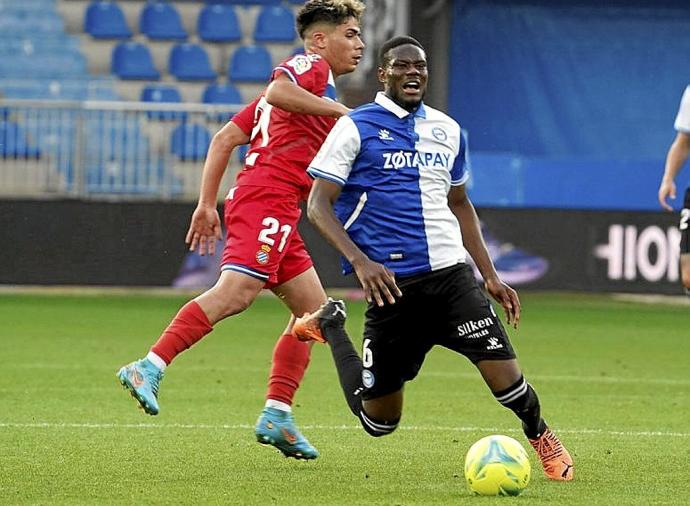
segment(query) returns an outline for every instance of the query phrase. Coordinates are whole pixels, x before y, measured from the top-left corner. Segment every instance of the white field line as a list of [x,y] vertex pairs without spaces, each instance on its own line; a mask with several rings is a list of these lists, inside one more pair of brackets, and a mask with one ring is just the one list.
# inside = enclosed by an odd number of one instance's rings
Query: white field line
[[[644,378],[609,376],[590,376],[526,374],[528,380],[547,382],[551,381],[560,382],[595,383],[615,384],[619,383],[623,384],[654,385],[690,385],[690,379],[655,378]],[[17,369],[30,369],[63,370],[83,369],[84,364],[66,363],[26,363],[22,364],[6,364],[5,370],[12,368]],[[480,377],[478,372],[467,372],[435,371],[425,370],[419,378],[430,377],[467,379],[476,379]],[[225,371],[240,372],[249,372],[260,371],[264,373],[264,369],[252,366],[239,365],[230,367],[217,366],[212,368],[213,373]],[[187,370],[193,371],[197,370],[206,372],[210,370],[206,367],[192,366],[186,366]]]
[[[197,430],[251,430],[255,426],[248,424],[162,424],[142,423],[138,424],[116,423],[28,423],[0,422],[0,429],[24,428],[47,429],[139,429],[147,430],[151,429],[160,430],[174,429]],[[559,434],[594,435],[663,438],[685,438],[690,437],[690,432],[638,431],[623,431],[596,429],[558,429]],[[420,432],[481,432],[500,433],[504,432],[521,433],[520,429],[510,429],[495,427],[466,426],[460,427],[424,425],[416,426],[400,426],[398,430]],[[305,425],[300,428],[306,430],[350,431],[363,430],[357,425]]]

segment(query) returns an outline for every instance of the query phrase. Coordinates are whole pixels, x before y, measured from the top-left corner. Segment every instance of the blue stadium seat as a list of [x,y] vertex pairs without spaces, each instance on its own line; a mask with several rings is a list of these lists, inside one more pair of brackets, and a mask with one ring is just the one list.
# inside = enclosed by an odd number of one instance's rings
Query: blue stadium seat
[[229,5],[214,4],[204,6],[200,12],[197,21],[197,32],[201,40],[209,42],[235,42],[241,40],[242,34],[237,16],[233,7]]
[[203,47],[197,44],[185,43],[180,44],[176,44],[171,50],[169,57],[169,72],[179,80],[188,80],[192,81],[207,80],[212,80],[216,78],[217,74],[211,67],[208,54]]
[[197,161],[205,158],[209,147],[211,138],[209,132],[204,126],[194,123],[182,123],[173,130],[171,138],[171,152],[184,161]]
[[180,93],[176,87],[170,85],[157,84],[153,85],[148,85],[143,88],[141,93],[140,100],[146,102],[169,103],[181,103],[182,101]]
[[0,121],[0,158],[37,158],[41,155],[38,147],[29,142],[26,131],[23,126],[13,121]]
[[122,42],[115,46],[112,53],[111,66],[111,72],[122,79],[158,80],[161,74],[155,69],[150,51],[145,45],[135,42]]
[[[204,91],[202,95],[202,102],[208,104],[230,104],[235,105],[244,103],[241,95],[238,89],[234,86],[230,84],[211,83]],[[223,112],[219,113],[208,113],[209,120],[220,122],[227,122],[234,114],[232,113]]]
[[254,45],[252,46],[240,46],[231,56],[228,68],[228,78],[233,81],[260,82],[267,82],[273,70],[273,66],[271,56],[267,49],[262,46]]
[[187,33],[183,26],[179,13],[173,4],[157,1],[153,1],[146,4],[142,10],[140,16],[140,32],[146,35],[149,39],[156,40],[187,40]]
[[207,86],[204,91],[202,97],[202,102],[209,104],[243,104],[244,102],[238,89],[230,84],[226,84],[212,83]]
[[265,6],[261,10],[257,19],[254,31],[254,40],[263,43],[272,42],[289,43],[293,42],[296,36],[295,23],[295,18],[291,9],[283,6]]
[[[179,90],[174,86],[168,85],[157,84],[153,85],[148,85],[143,88],[139,99],[143,102],[166,103],[181,103],[182,99]],[[152,119],[165,120],[182,120],[186,119],[186,113],[179,111],[148,111],[147,116]]]
[[132,33],[126,23],[123,11],[116,2],[103,0],[100,0],[90,3],[85,13],[84,26],[84,31],[97,39],[127,39],[131,37]]

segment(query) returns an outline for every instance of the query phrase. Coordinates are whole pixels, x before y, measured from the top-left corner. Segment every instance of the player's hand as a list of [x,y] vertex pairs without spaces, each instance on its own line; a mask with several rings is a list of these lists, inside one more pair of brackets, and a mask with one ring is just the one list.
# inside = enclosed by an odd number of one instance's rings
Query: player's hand
[[672,206],[667,202],[667,198],[676,199],[676,186],[674,180],[668,180],[664,179],[661,183],[658,192],[658,199],[661,207],[668,211],[673,211]]
[[334,102],[335,109],[333,113],[333,117],[338,118],[342,116],[347,115],[350,111],[351,113],[351,109],[338,102]]
[[373,301],[380,307],[384,306],[386,301],[391,304],[395,304],[397,297],[401,297],[402,293],[395,281],[395,274],[382,264],[372,261],[366,257],[361,260],[353,263],[353,267],[358,278],[363,288],[366,300],[370,303]]
[[221,225],[219,215],[215,206],[208,206],[199,204],[192,215],[190,226],[186,236],[185,242],[189,245],[189,251],[196,251],[198,247],[198,253],[203,256],[204,254],[214,255],[216,250],[216,242],[221,239]]
[[512,288],[497,278],[486,281],[486,288],[489,294],[503,307],[508,325],[510,325],[517,329],[519,324],[521,310],[521,306],[517,292]]

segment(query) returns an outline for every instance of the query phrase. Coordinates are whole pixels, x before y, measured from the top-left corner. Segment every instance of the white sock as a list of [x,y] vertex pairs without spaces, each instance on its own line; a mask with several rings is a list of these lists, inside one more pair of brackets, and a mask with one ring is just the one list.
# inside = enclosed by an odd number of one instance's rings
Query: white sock
[[265,406],[266,407],[277,409],[283,411],[290,413],[292,411],[291,406],[283,402],[271,399],[267,399]]
[[164,371],[167,365],[165,361],[160,357],[154,353],[150,351],[146,356],[146,360],[147,359],[154,365],[162,371]]

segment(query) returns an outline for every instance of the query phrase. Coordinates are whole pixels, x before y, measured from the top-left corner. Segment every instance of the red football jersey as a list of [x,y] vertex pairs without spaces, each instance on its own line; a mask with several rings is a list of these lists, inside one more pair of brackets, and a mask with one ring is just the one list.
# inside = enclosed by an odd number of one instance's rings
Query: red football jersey
[[[335,123],[336,118],[288,112],[268,104],[263,93],[258,99],[256,107],[254,127],[251,134],[250,147],[246,156],[244,169],[238,174],[237,185],[264,186],[299,192],[302,198],[307,198],[312,182],[306,170]],[[317,54],[300,54],[287,59],[275,68],[272,75],[272,80],[280,73],[284,73],[296,84],[315,95],[331,100],[336,100],[333,75],[327,62]]]

